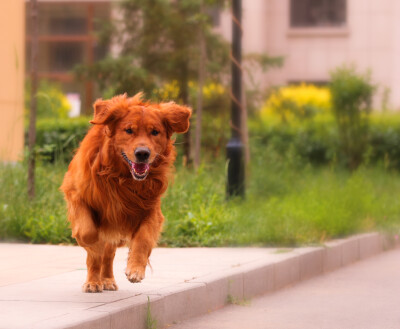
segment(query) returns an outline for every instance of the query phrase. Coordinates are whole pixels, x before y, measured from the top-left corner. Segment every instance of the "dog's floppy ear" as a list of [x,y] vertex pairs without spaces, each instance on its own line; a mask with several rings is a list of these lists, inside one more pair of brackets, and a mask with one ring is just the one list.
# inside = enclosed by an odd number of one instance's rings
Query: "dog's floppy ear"
[[117,119],[121,117],[125,111],[124,107],[127,101],[127,93],[115,96],[109,100],[104,100],[100,99],[96,100],[93,106],[94,108],[94,116],[90,123],[95,124],[111,125]]
[[161,109],[166,125],[168,129],[168,135],[172,135],[173,132],[182,133],[186,132],[189,128],[190,123],[189,120],[191,116],[192,110],[188,107],[179,105],[173,102],[168,102],[170,103],[165,103],[161,104]]
[[106,124],[110,122],[113,118],[113,113],[110,109],[110,101],[106,100],[99,99],[97,100],[96,100],[93,106],[94,108],[94,115],[93,120],[90,121],[91,124]]

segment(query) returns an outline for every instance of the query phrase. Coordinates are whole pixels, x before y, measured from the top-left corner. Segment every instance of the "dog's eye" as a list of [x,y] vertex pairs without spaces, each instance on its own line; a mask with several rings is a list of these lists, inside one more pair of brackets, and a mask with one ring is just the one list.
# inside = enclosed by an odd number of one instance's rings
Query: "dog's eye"
[[127,128],[129,129],[125,129],[125,132],[128,134],[132,134],[133,132],[131,128]]
[[154,129],[153,129],[151,133],[153,136],[157,136],[159,133],[159,131],[158,131]]

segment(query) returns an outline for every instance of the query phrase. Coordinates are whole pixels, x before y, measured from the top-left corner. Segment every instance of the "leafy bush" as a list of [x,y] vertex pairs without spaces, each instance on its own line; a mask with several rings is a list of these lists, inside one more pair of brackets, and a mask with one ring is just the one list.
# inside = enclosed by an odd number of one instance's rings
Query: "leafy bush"
[[0,191],[0,239],[15,239],[27,241],[34,243],[72,243],[71,232],[68,226],[66,215],[66,206],[59,189],[62,178],[66,170],[64,166],[43,165],[39,163],[36,169],[36,198],[32,201],[27,198],[26,175],[27,169],[25,164],[18,164],[14,165],[0,165],[0,184],[3,188]]
[[[209,82],[203,86],[203,108],[202,131],[202,147],[213,157],[220,155],[223,151],[226,145],[230,128],[227,122],[229,121],[230,99],[228,93],[223,85],[213,82]],[[177,99],[180,92],[177,80],[170,83],[164,84],[162,88],[154,89],[150,98],[157,102]],[[190,104],[197,104],[198,90],[198,85],[193,81],[189,83],[189,96]],[[196,113],[195,111],[191,121],[191,128],[194,132],[196,124]],[[177,135],[177,143],[181,143],[182,137]]]
[[383,115],[372,115],[370,122],[369,129],[367,148],[364,158],[366,162],[378,162],[386,168],[392,168],[400,170],[400,116],[396,114],[385,114]]
[[[37,118],[60,118],[64,119],[68,117],[68,113],[71,107],[70,103],[59,87],[55,84],[42,80],[39,85],[38,89],[37,98]],[[29,118],[29,111],[31,99],[30,90],[30,83],[31,82],[27,81],[25,92],[25,116]]]
[[148,91],[154,89],[156,86],[156,77],[144,68],[133,64],[135,61],[135,57],[126,55],[115,58],[110,56],[89,66],[85,64],[81,64],[75,67],[75,72],[79,80],[92,80],[96,82],[104,98],[109,98],[117,94],[129,93],[130,97],[140,91]]
[[260,148],[267,147],[283,155],[290,153],[298,158],[301,163],[310,163],[314,165],[323,165],[332,162],[335,157],[337,150],[336,142],[337,138],[337,131],[332,119],[327,118],[318,122],[305,122],[301,125],[287,125],[270,123],[268,124],[262,121],[250,121],[250,137],[254,144],[258,145]]
[[371,103],[375,87],[370,83],[370,74],[358,74],[354,67],[343,66],[338,68],[331,73],[331,84],[330,86],[332,95],[333,111],[339,131],[340,145],[341,150],[345,157],[348,165],[350,169],[356,169],[361,163],[367,146],[368,122],[368,117],[371,111]]
[[[225,87],[220,84],[210,82],[203,86],[203,103],[202,126],[202,136],[201,143],[202,147],[207,153],[202,152],[205,155],[211,155],[215,157],[224,153],[230,130],[230,126],[227,124],[230,119],[230,107],[231,101],[228,93]],[[194,83],[190,83],[190,98],[192,104],[197,104],[198,90],[198,86]],[[196,112],[194,112],[194,116],[191,121],[193,132],[194,132],[196,125]]]
[[[69,162],[72,158],[74,150],[78,147],[80,142],[87,132],[90,127],[89,121],[90,119],[86,117],[78,117],[80,118],[60,119],[41,119],[37,121],[37,146],[36,151],[38,156],[44,161],[52,162],[56,161]],[[28,135],[26,130],[25,137],[26,144]]]
[[150,94],[150,98],[156,101],[163,101],[174,100],[179,98],[180,89],[179,88],[178,81],[174,80],[173,81],[165,84],[162,87],[158,88],[154,88],[151,95]]
[[[285,125],[253,120],[249,122],[250,126],[250,132],[253,143],[264,149],[272,149],[283,155],[291,153],[292,155],[297,157],[301,164],[308,163],[315,165],[325,165],[329,164],[347,166],[348,164],[347,158],[340,157],[342,154],[339,133],[336,123],[333,118],[326,117],[322,120],[316,121],[308,121],[301,124],[295,124]],[[361,160],[366,164],[377,164],[388,169],[395,169],[400,170],[400,115],[396,114],[377,114],[370,117],[369,124],[369,132],[366,138],[366,147],[364,151],[361,155]]]
[[[90,118],[86,117],[62,119],[50,118],[39,119],[37,122],[37,155],[44,161],[53,162],[57,160],[68,162],[72,159],[73,152],[78,146],[90,127]],[[207,151],[207,154],[213,157],[220,155],[224,150],[228,136],[229,130],[229,126],[225,123],[228,121],[230,100],[223,86],[219,84],[209,83],[203,87],[204,101],[202,144]],[[152,99],[156,101],[168,101],[179,93],[179,88],[176,82],[164,85],[163,89],[153,89]],[[193,82],[190,85],[191,103],[196,103],[197,87]],[[182,135],[177,136],[177,145],[180,145],[182,141]],[[26,145],[28,138],[27,129],[25,135]],[[192,122],[192,127],[195,127],[195,120],[193,117]]]
[[297,86],[292,86],[282,87],[272,92],[261,110],[261,115],[264,120],[275,120],[279,119],[282,123],[287,123],[297,119],[302,120],[312,118],[318,114],[326,114],[330,108],[331,102],[331,97],[329,89],[325,87],[319,87],[312,85],[302,84]]
[[[400,232],[400,200],[397,195],[400,188],[400,174],[377,167],[361,167],[351,173],[340,168],[300,166],[294,153],[281,154],[268,147],[255,146],[253,150],[246,200],[233,199],[228,202],[225,198],[225,178],[224,161],[215,161],[195,172],[178,167],[174,183],[169,188],[162,202],[162,207],[166,220],[160,243],[167,246],[281,245],[288,246],[316,243],[323,243],[328,239],[381,228],[393,232]],[[74,243],[66,218],[66,206],[59,188],[67,168],[65,164],[40,164],[37,169],[37,198],[30,203],[26,191],[26,166],[19,164],[14,166],[0,164],[0,239],[15,239],[37,243]]]

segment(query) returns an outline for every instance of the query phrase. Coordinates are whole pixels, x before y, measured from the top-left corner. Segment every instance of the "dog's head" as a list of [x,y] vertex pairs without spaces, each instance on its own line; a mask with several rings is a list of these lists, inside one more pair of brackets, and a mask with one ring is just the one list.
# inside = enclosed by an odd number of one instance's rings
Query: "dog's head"
[[169,144],[173,133],[183,133],[187,131],[189,127],[189,119],[191,115],[191,109],[187,107],[178,105],[173,102],[156,104],[142,101],[142,94],[138,94],[130,98],[125,95],[116,96],[109,100],[97,100],[94,104],[94,117],[91,123],[95,125],[104,125],[104,132],[109,138],[113,139],[112,143],[118,155],[121,156],[129,167],[130,172],[135,180],[144,180],[150,171],[153,163],[159,156],[163,156]]

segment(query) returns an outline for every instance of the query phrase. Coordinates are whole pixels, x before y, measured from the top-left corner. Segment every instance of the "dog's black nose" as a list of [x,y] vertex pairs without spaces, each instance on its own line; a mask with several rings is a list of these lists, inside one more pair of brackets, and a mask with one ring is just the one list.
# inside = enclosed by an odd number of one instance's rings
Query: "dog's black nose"
[[138,147],[135,151],[134,153],[136,158],[137,162],[147,162],[150,156],[150,150],[146,147]]

